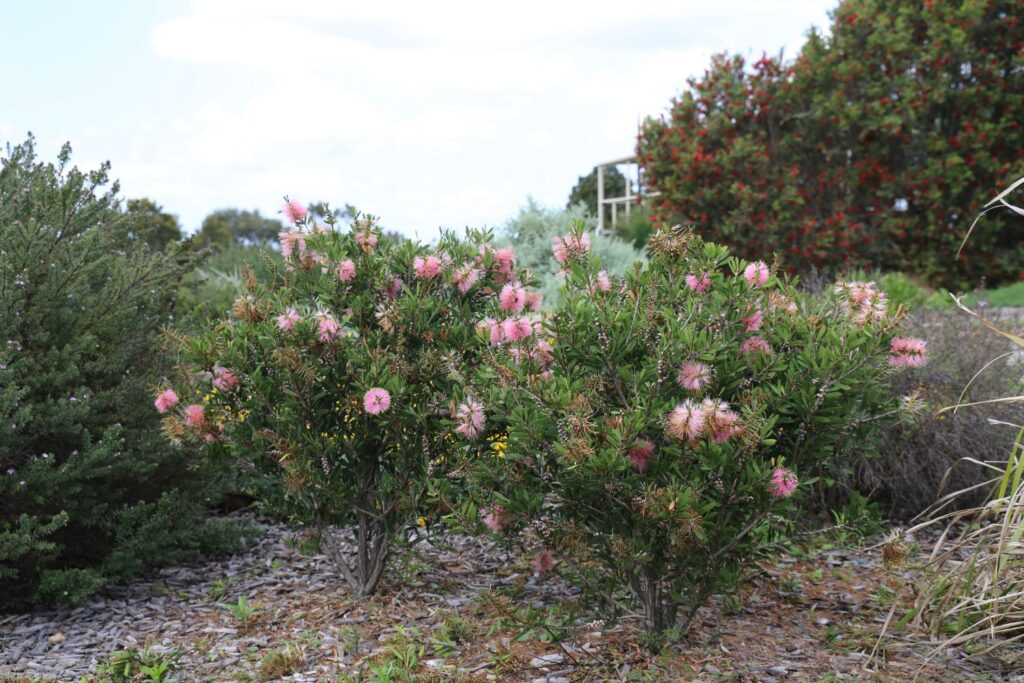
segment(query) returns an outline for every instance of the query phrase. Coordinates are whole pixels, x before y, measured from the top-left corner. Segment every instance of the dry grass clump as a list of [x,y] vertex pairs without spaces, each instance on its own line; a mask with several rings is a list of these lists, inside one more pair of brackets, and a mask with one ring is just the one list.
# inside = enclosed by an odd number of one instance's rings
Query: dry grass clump
[[[985,484],[1000,473],[1017,431],[1010,424],[1021,415],[1020,407],[1008,402],[986,403],[1019,390],[1024,366],[1010,355],[1012,344],[1004,337],[992,333],[972,317],[958,310],[937,311],[923,310],[914,313],[908,322],[908,334],[928,340],[929,364],[913,373],[903,373],[893,378],[893,391],[907,400],[915,414],[881,434],[877,455],[853,456],[836,471],[836,480],[845,489],[858,491],[880,503],[892,517],[909,520],[931,506],[935,500],[953,491],[966,492],[949,500],[949,507],[960,510],[981,504],[991,493],[992,487]],[[939,409],[959,402],[977,404],[952,412]]]
[[[1015,428],[1015,437],[995,481],[996,485],[990,500],[974,508],[945,514],[910,531],[938,522],[948,525],[930,558],[931,579],[922,586],[916,602],[918,618],[928,626],[933,636],[947,636],[937,650],[961,644],[973,655],[997,653],[1003,660],[1018,664],[1024,657],[1024,650],[1013,646],[1024,639],[1024,430],[1021,407],[1024,402],[1024,390],[1015,393],[979,401],[962,400],[940,414],[955,414],[974,407],[999,405],[1015,407],[1015,419],[1005,421]],[[979,317],[962,307],[992,333],[1024,350],[1024,337]],[[1002,205],[1023,216],[1024,210],[1008,202],[1006,197],[1024,182],[1022,177],[988,204],[986,210]],[[956,497],[955,493],[937,501],[934,511],[939,512]]]

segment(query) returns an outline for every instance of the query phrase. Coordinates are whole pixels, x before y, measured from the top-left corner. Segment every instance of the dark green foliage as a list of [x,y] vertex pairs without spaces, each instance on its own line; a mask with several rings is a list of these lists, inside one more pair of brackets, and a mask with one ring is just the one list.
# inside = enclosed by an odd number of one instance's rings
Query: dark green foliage
[[258,211],[250,211],[231,208],[215,211],[206,217],[196,238],[196,243],[201,246],[225,249],[231,246],[266,246],[276,241],[279,232],[284,228],[279,220],[262,216]]
[[[571,191],[566,208],[570,209],[577,204],[583,203],[591,216],[597,216],[598,187],[597,178],[597,168],[594,168],[588,175],[579,177],[578,181]],[[606,167],[604,171],[604,197],[609,198],[624,197],[626,178],[614,167]]]
[[130,576],[153,564],[179,559],[208,543],[210,529],[202,521],[209,471],[195,468],[189,454],[168,448],[160,435],[158,416],[152,405],[152,387],[164,371],[155,347],[160,328],[172,319],[173,294],[188,263],[176,245],[155,253],[149,248],[161,228],[152,221],[140,220],[139,205],[127,213],[120,210],[117,184],[108,185],[107,166],[87,173],[70,166],[70,146],[63,147],[56,165],[37,162],[32,139],[8,150],[0,171],[0,607],[28,602],[72,602],[98,589],[105,581]]
[[1019,167],[1024,131],[1019,120],[1024,101],[1024,22],[1015,0],[956,0],[945,2],[910,0],[844,0],[834,12],[829,34],[812,33],[795,62],[765,57],[748,68],[740,57],[717,56],[702,78],[691,80],[687,91],[673,103],[667,116],[645,123],[638,148],[651,190],[661,191],[653,207],[657,221],[694,223],[702,234],[731,245],[749,258],[770,258],[775,252],[789,270],[871,267],[913,273],[949,287],[960,288],[1019,280],[1024,274],[1024,243],[1009,211],[991,213],[988,228],[971,241],[963,257],[956,259],[957,248],[978,210]]
[[176,216],[164,212],[162,207],[150,199],[145,198],[128,200],[127,205],[129,219],[136,222],[135,232],[146,235],[146,241],[152,250],[157,251],[164,249],[169,243],[183,240],[182,231]]

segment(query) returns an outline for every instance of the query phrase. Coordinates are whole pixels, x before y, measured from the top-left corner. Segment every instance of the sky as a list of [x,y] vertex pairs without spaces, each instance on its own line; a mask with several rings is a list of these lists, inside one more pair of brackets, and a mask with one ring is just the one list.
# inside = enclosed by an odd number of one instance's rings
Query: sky
[[532,197],[545,206],[563,206],[577,180],[598,163],[632,154],[639,120],[664,113],[691,76],[700,75],[715,52],[728,51],[757,59],[762,53],[795,55],[812,25],[825,30],[834,0],[685,0],[461,2],[355,2],[351,0],[163,0],[159,2],[52,0],[0,0],[0,145],[22,142],[31,130],[43,159],[53,159],[62,142],[71,141],[76,165],[89,169],[108,159],[126,198],[153,198],[192,232],[212,210],[234,207],[278,215],[284,194],[305,202],[348,203],[380,217],[383,228],[430,241],[441,228],[500,227]]

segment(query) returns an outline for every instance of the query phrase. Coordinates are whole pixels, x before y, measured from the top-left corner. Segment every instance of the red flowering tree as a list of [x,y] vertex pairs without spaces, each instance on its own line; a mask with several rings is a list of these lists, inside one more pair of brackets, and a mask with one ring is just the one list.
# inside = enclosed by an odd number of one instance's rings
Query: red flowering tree
[[797,271],[811,265],[832,269],[867,266],[920,273],[935,282],[960,287],[977,284],[983,273],[993,281],[1017,280],[1024,275],[1024,241],[1004,216],[957,261],[956,250],[982,198],[995,194],[1001,181],[1020,167],[1024,144],[1019,115],[1024,103],[1024,30],[1016,1],[986,0],[945,2],[846,0],[836,8],[828,37],[813,32],[798,57],[791,65],[764,58],[748,70],[739,58],[717,57],[703,79],[694,80],[664,118],[647,121],[637,145],[651,188],[661,192],[653,207],[657,220],[693,223],[701,233],[727,243],[751,259],[777,252],[786,268]]

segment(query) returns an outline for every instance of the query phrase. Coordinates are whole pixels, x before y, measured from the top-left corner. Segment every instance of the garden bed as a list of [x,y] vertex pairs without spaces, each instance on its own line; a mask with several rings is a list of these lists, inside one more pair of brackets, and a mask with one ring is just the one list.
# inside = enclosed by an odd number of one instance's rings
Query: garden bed
[[[10,680],[79,680],[116,649],[149,647],[150,658],[173,660],[175,681],[346,680],[364,670],[364,680],[565,681],[608,680],[795,681],[908,680],[939,681],[1004,680],[954,650],[938,653],[921,635],[885,640],[878,656],[870,658],[882,626],[906,576],[883,569],[878,550],[835,550],[820,541],[806,551],[752,567],[754,575],[735,597],[717,601],[702,610],[690,638],[652,655],[644,648],[639,619],[628,616],[613,627],[580,612],[576,592],[555,574],[537,578],[529,563],[484,540],[419,530],[413,549],[394,562],[377,596],[358,603],[308,538],[281,525],[262,521],[263,537],[245,554],[218,561],[165,569],[150,578],[109,590],[75,609],[0,616],[0,672]],[[391,672],[394,678],[374,677],[370,667]]]

